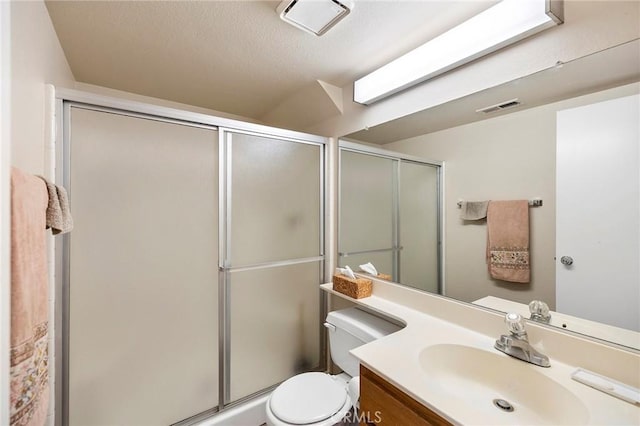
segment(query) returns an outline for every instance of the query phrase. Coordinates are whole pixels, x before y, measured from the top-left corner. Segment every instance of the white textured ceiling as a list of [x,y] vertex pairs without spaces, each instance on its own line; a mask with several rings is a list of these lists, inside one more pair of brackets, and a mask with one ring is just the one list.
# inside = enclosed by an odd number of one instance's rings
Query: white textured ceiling
[[278,1],[47,1],[47,7],[68,61],[77,81],[260,119],[276,107],[319,80],[341,87],[351,84],[354,80],[487,8],[496,1],[397,0],[393,1],[357,0],[353,13],[322,37],[309,35],[281,21],[275,12]]

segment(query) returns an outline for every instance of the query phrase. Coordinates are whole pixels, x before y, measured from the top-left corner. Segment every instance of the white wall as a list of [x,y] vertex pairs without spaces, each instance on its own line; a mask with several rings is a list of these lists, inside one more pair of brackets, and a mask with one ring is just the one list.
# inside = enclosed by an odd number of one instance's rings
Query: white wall
[[[634,84],[543,106],[388,144],[384,147],[413,155],[446,161],[445,185],[445,266],[447,295],[466,301],[471,301],[490,295],[525,303],[535,299],[543,299],[554,309],[555,302],[555,197],[556,111],[640,92],[640,84]],[[532,271],[530,284],[503,283],[489,279],[485,261],[486,223],[463,223],[459,218],[458,199],[470,200],[529,199],[535,197],[543,198],[544,206],[530,209]]]
[[[56,35],[45,5],[42,1],[11,2],[11,96],[10,100],[11,114],[11,163],[29,173],[46,176],[51,176],[53,172],[46,160],[46,153],[49,146],[48,135],[51,130],[47,124],[51,119],[52,111],[48,104],[46,84],[73,87],[75,81]],[[48,421],[50,425],[54,423],[54,376],[55,355],[53,322],[54,302],[54,280],[50,279],[50,319],[49,356],[51,396]]]
[[640,37],[640,2],[619,0],[601,1],[567,0],[565,4],[565,23],[490,55],[394,96],[369,106],[358,105],[353,102],[353,84],[343,87],[344,99],[344,113],[301,129],[308,132],[338,137],[447,102],[548,68],[560,61],[566,62]]
[[9,207],[10,201],[9,177],[10,173],[10,127],[11,123],[10,98],[10,58],[11,25],[10,14],[11,2],[0,2],[0,424],[9,424],[9,361],[10,331],[9,327],[10,319],[10,211]]
[[11,20],[12,28],[12,95],[11,99],[12,117],[12,164],[27,172],[37,174],[45,174],[45,83],[63,86],[74,87],[74,79],[57,37],[43,1],[28,2],[12,2]]

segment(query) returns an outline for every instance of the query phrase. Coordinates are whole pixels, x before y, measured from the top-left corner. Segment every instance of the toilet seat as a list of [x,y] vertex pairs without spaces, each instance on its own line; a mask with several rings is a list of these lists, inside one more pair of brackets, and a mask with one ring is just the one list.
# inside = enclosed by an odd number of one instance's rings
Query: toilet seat
[[282,383],[272,394],[269,400],[270,411],[281,421],[289,424],[298,425],[317,423],[327,419],[344,409],[345,405],[351,405],[343,382],[342,384],[332,376],[324,373],[313,372],[298,375],[291,378]]

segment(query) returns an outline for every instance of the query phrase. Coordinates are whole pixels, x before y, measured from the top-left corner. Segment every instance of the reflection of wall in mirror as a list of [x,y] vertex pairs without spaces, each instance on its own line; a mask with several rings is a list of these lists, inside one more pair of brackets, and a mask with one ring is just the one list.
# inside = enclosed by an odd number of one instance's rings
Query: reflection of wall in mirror
[[[436,158],[446,162],[445,187],[445,275],[446,295],[457,299],[472,301],[490,295],[524,303],[535,299],[544,300],[555,311],[555,223],[556,113],[561,110],[638,93],[640,85],[636,83],[493,118],[388,144],[385,148],[427,158]],[[490,280],[485,261],[486,223],[462,223],[456,204],[458,199],[470,200],[529,199],[535,197],[543,198],[544,206],[530,209],[530,238],[532,265],[531,284],[508,283]]]

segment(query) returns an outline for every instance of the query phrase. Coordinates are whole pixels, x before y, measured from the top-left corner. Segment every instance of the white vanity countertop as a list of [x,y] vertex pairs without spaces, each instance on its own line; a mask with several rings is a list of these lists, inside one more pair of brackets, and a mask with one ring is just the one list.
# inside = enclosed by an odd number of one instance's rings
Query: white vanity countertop
[[[493,348],[494,341],[506,331],[501,315],[455,301],[383,281],[374,280],[373,296],[356,300],[333,291],[331,283],[321,285],[322,290],[400,321],[407,325],[402,330],[350,351],[363,364],[426,406],[456,424],[482,424],[486,425],[519,424],[560,424],[558,418],[566,424],[613,425],[640,424],[640,407],[613,397],[571,379],[571,374],[579,367],[594,371],[638,388],[640,380],[640,354],[630,352],[527,323],[531,345],[551,359],[551,367],[543,368],[510,357]],[[490,387],[482,387],[482,372],[476,380],[480,386],[468,386],[467,376],[457,386],[455,377],[444,386],[424,371],[419,359],[424,348],[442,344],[461,345],[490,352],[489,358],[505,357],[497,361],[519,363],[514,370],[541,379],[540,383],[553,383],[552,389],[559,389],[559,398],[530,391],[532,385],[518,376],[509,381],[508,395],[501,395]],[[548,411],[546,417],[536,418],[533,411],[525,415],[526,407],[519,410],[516,394],[531,396],[532,406]],[[508,399],[516,408],[512,413],[504,412],[493,406],[492,398]],[[564,415],[569,403],[576,409],[574,417]],[[603,366],[604,370],[596,371],[594,367]],[[432,363],[428,368],[439,368]],[[594,363],[593,357],[601,358]]]

